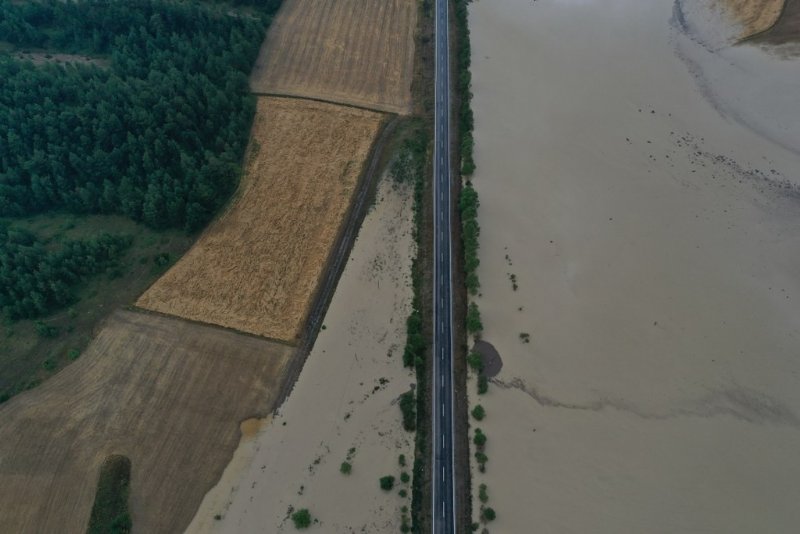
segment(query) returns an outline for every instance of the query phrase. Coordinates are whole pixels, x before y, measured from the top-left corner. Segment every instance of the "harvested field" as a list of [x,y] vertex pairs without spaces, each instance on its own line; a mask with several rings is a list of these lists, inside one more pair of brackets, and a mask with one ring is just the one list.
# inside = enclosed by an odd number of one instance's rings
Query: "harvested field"
[[245,175],[238,196],[228,210],[206,230],[192,249],[139,299],[137,305],[152,310],[285,341],[294,341],[302,326],[331,249],[348,209],[364,163],[383,117],[378,113],[313,101],[267,97],[259,99]]
[[251,75],[251,89],[257,93],[282,94],[327,100],[404,114],[411,112],[411,84],[413,72],[414,45],[417,11],[416,0],[290,0],[285,2],[270,30]]
[[717,5],[725,12],[731,16],[734,21],[741,25],[741,32],[740,37],[744,38],[764,31],[771,27],[778,19],[784,4],[784,0],[716,0]]
[[115,313],[79,360],[35,390],[21,394],[0,407],[0,511],[0,532],[39,532],[84,533],[87,528],[101,465],[110,454],[121,454],[131,459],[130,508],[135,531],[146,533],[175,533],[186,527],[207,490],[216,483],[240,440],[239,423],[249,417],[267,415],[292,348],[265,340],[169,318],[123,311]]
[[757,36],[756,41],[772,45],[782,45],[800,42],[800,0],[786,0],[784,9],[780,17],[772,27],[761,35]]

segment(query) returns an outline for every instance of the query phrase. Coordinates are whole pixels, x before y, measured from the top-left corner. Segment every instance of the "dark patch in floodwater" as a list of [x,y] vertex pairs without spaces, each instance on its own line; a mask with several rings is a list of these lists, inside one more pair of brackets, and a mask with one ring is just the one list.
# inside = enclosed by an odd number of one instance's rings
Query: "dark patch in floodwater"
[[477,340],[471,350],[478,352],[481,356],[484,370],[483,374],[489,378],[493,378],[500,372],[503,364],[499,354],[495,347],[489,342],[482,340]]
[[760,424],[770,424],[800,428],[800,419],[788,406],[760,392],[748,388],[736,387],[712,391],[703,397],[683,402],[673,408],[661,411],[646,411],[632,403],[623,399],[603,398],[586,403],[572,403],[564,402],[540,393],[536,387],[528,385],[520,377],[507,381],[496,379],[491,382],[499,387],[507,389],[517,389],[525,393],[543,407],[597,412],[610,409],[628,413],[647,420],[663,420],[682,417],[694,417],[709,418],[721,416],[730,416],[749,423]]

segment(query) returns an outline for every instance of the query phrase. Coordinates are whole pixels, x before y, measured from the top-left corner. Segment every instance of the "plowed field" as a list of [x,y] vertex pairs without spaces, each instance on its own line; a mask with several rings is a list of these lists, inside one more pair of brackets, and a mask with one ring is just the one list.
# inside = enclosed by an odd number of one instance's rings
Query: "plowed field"
[[0,533],[85,533],[101,464],[111,454],[127,455],[133,463],[129,502],[134,528],[141,533],[175,533],[186,527],[207,490],[215,484],[240,440],[240,421],[269,413],[292,348],[217,328],[192,324],[181,320],[123,311],[114,314],[80,359],[36,389],[20,395],[0,406]]
[[136,305],[152,310],[285,341],[294,341],[301,328],[330,251],[346,214],[364,164],[383,117],[380,113],[318,102],[295,99],[264,97],[259,100],[251,138],[251,148],[239,194],[227,212],[211,225],[187,254],[140,298]]
[[251,89],[257,93],[273,93],[321,99],[403,114],[411,111],[411,84],[413,68],[417,2],[413,0],[288,0],[281,9],[267,36],[251,77]]

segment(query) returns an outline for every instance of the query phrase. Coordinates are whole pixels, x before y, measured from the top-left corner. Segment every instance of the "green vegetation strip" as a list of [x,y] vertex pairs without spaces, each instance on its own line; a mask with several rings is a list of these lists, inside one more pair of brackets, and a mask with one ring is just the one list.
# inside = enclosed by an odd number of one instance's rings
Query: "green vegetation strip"
[[[414,390],[404,394],[405,402],[401,398],[401,408],[403,412],[404,428],[409,429],[411,417],[416,417],[415,457],[412,472],[411,531],[421,532],[423,505],[424,466],[429,450],[427,423],[424,419],[427,413],[427,398],[424,393],[428,387],[427,364],[426,359],[427,347],[421,309],[422,273],[416,255],[412,263],[412,283],[413,289],[412,310],[407,320],[407,335],[403,358],[404,365],[415,369],[417,382],[416,389],[416,410],[409,401],[413,398]],[[425,173],[430,141],[429,134],[422,120],[415,120],[410,125],[407,137],[391,166],[390,173],[399,182],[412,184],[414,189],[414,227],[413,232],[415,241],[419,247],[421,235],[423,200],[425,189]],[[404,513],[401,529],[406,532],[408,528]],[[401,465],[405,465],[405,457],[402,457]]]
[[131,472],[131,462],[126,456],[114,455],[107,458],[101,468],[95,499],[86,534],[125,534],[131,531],[132,524],[128,509],[128,500]]

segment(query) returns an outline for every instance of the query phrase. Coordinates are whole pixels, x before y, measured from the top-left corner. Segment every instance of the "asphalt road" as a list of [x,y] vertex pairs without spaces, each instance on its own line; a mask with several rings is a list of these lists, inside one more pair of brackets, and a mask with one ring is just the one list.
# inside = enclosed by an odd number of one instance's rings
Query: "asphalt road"
[[432,398],[432,431],[433,435],[432,468],[432,521],[434,534],[452,534],[456,532],[454,462],[453,439],[453,385],[452,270],[450,156],[450,99],[448,9],[448,0],[435,0],[435,120],[433,229],[434,233],[434,299],[433,306],[434,314]]

